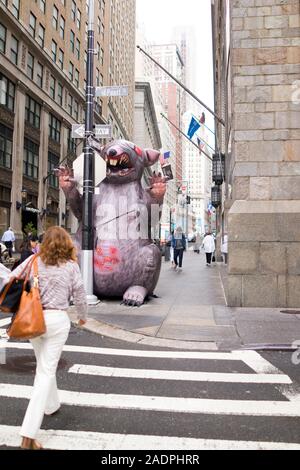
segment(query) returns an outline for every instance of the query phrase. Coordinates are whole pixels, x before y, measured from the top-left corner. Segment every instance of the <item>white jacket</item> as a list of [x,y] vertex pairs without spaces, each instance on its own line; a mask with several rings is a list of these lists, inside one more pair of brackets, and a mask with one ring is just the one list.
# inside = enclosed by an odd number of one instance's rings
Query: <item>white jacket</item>
[[215,250],[215,244],[214,239],[212,235],[206,235],[204,239],[203,240],[203,245],[202,245],[204,249],[205,253],[213,253]]

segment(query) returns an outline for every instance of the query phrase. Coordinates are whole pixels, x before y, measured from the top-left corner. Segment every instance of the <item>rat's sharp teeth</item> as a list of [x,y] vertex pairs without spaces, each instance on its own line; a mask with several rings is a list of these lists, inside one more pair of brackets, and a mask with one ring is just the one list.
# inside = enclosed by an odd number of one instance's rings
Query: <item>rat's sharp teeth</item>
[[110,165],[115,166],[117,165],[117,160],[110,160]]

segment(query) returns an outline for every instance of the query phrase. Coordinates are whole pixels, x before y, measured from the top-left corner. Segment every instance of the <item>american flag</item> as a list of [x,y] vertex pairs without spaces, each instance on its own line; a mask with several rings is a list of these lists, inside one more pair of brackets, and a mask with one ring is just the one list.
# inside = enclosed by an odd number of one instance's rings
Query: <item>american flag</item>
[[201,141],[201,140],[198,136],[197,138],[197,142],[200,153],[201,156],[201,151],[204,149],[205,143]]

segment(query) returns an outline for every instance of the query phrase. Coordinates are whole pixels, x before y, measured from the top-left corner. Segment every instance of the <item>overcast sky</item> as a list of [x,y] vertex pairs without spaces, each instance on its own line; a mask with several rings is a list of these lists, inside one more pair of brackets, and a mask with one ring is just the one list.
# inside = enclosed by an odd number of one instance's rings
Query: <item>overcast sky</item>
[[[136,0],[137,10],[137,20],[140,25],[144,25],[145,36],[149,42],[160,43],[171,41],[173,28],[177,26],[187,26],[193,28],[197,39],[195,61],[194,65],[197,76],[197,80],[194,93],[211,108],[213,108],[213,71],[212,67],[211,6],[211,0]],[[210,122],[207,112],[206,114]]]

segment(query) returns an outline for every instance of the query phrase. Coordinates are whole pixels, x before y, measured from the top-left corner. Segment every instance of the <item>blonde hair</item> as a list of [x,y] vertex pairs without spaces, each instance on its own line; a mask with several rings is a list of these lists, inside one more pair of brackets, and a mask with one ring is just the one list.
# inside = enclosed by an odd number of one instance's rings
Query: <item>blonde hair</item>
[[57,226],[53,226],[48,229],[44,235],[39,254],[42,260],[46,265],[50,265],[52,266],[62,264],[68,261],[77,261],[76,249],[69,234],[61,227]]

